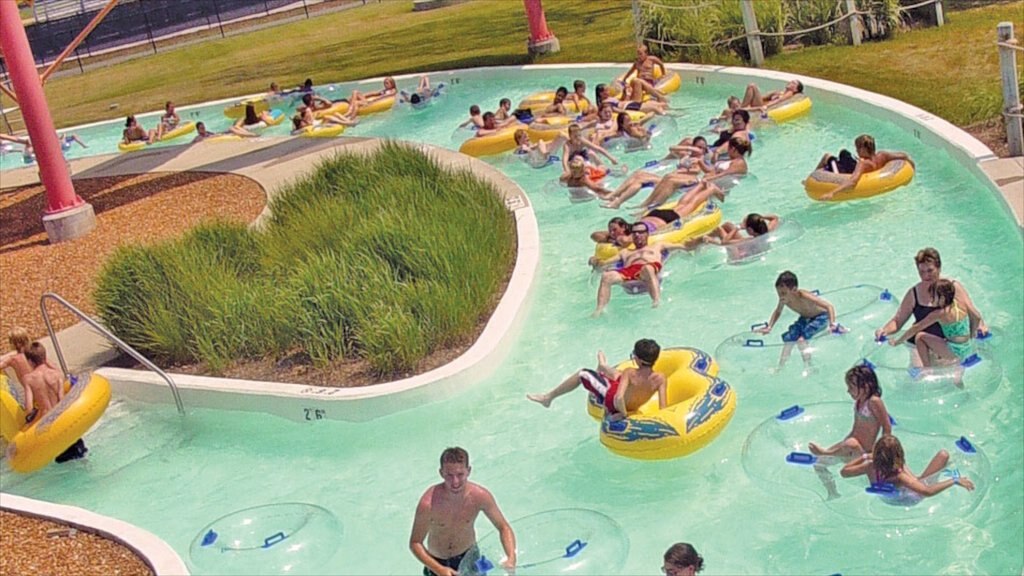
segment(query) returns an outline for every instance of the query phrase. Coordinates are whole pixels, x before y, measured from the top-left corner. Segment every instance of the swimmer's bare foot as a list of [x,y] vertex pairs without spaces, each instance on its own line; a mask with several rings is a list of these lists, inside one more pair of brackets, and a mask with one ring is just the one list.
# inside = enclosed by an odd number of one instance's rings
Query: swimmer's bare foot
[[613,201],[606,201],[601,204],[602,209],[603,208],[613,209],[617,209],[619,208],[619,204],[617,202]]
[[653,299],[651,308],[658,308],[660,305],[660,300],[654,300]]
[[592,313],[591,317],[594,318],[598,318],[602,315],[603,311],[602,309],[597,309]]
[[527,397],[530,400],[536,402],[540,404],[546,408],[550,407],[551,402],[552,400],[545,394],[528,394]]

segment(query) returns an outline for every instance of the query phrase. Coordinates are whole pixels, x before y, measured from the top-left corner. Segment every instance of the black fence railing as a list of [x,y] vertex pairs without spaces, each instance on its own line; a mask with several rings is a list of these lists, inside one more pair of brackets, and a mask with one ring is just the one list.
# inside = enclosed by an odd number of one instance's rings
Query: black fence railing
[[[222,28],[224,24],[247,17],[268,16],[274,12],[290,6],[300,11],[311,5],[324,3],[324,0],[142,0],[118,3],[77,49],[76,54],[84,57],[93,55],[98,52],[133,45],[150,43],[156,53],[156,41],[164,37],[194,29],[202,30]],[[54,60],[89,23],[98,10],[91,11],[36,23],[25,28],[37,63],[43,64]]]

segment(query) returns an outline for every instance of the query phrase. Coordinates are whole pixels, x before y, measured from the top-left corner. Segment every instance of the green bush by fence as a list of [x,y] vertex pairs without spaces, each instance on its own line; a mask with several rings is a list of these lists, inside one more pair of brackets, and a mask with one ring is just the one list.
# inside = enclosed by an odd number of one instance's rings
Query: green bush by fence
[[499,297],[498,291],[514,263],[515,241],[514,222],[493,187],[468,172],[443,169],[418,150],[387,142],[373,156],[339,155],[322,163],[311,174],[287,186],[271,203],[271,217],[261,230],[225,223],[205,224],[166,244],[121,249],[104,266],[94,296],[100,315],[113,331],[145,354],[167,363],[204,362],[212,373],[220,373],[234,361],[301,353],[317,366],[348,358],[364,358],[379,375],[411,371],[424,356],[442,347],[466,341]]
[[[749,53],[739,0],[659,0],[650,3],[640,0],[637,4],[637,31],[650,45],[653,53],[669,60],[706,63],[735,63],[749,60]],[[849,42],[849,25],[847,20],[802,34],[797,32],[821,26],[844,15],[847,5],[841,0],[759,0],[753,4],[759,30],[770,35],[761,37],[763,53],[767,57],[780,53],[784,44],[783,37],[770,34],[786,33],[785,42],[806,45],[823,45]],[[911,24],[913,17],[927,19],[934,9],[929,6],[905,12],[900,9],[911,0],[857,0],[857,9],[864,12],[865,39],[882,39],[890,37],[902,24]]]

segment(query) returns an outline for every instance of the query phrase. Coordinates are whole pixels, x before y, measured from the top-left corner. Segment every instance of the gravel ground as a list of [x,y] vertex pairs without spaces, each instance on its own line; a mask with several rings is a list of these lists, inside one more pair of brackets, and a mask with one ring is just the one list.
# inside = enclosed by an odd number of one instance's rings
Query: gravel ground
[[99,536],[50,521],[16,514],[6,511],[0,511],[0,574],[14,575],[58,574],[62,576],[127,575],[152,575],[152,570],[133,551],[120,544]]
[[[13,326],[24,326],[34,338],[46,335],[39,308],[39,296],[46,291],[56,292],[89,314],[95,311],[91,293],[94,280],[104,262],[119,246],[159,241],[179,234],[201,221],[212,219],[251,222],[258,216],[266,202],[265,194],[255,182],[241,176],[203,173],[172,173],[75,180],[76,193],[95,207],[97,228],[81,239],[50,245],[40,220],[46,201],[40,185],[0,192],[0,349],[6,348],[6,335]],[[54,314],[57,330],[75,324],[74,318],[67,314]]]

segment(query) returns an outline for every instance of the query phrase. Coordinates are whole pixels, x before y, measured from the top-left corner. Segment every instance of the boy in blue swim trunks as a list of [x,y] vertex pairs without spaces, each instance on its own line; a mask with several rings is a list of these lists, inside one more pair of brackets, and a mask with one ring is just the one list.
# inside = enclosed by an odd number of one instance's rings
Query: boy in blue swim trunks
[[790,355],[794,344],[799,348],[806,367],[810,369],[810,354],[807,350],[807,341],[828,327],[830,331],[838,331],[839,328],[835,321],[835,310],[831,303],[806,290],[799,289],[797,276],[789,271],[785,271],[778,276],[775,286],[779,301],[766,326],[754,330],[764,335],[770,333],[781,314],[783,307],[788,307],[800,316],[782,336],[784,344],[779,363],[779,370],[784,366]]

